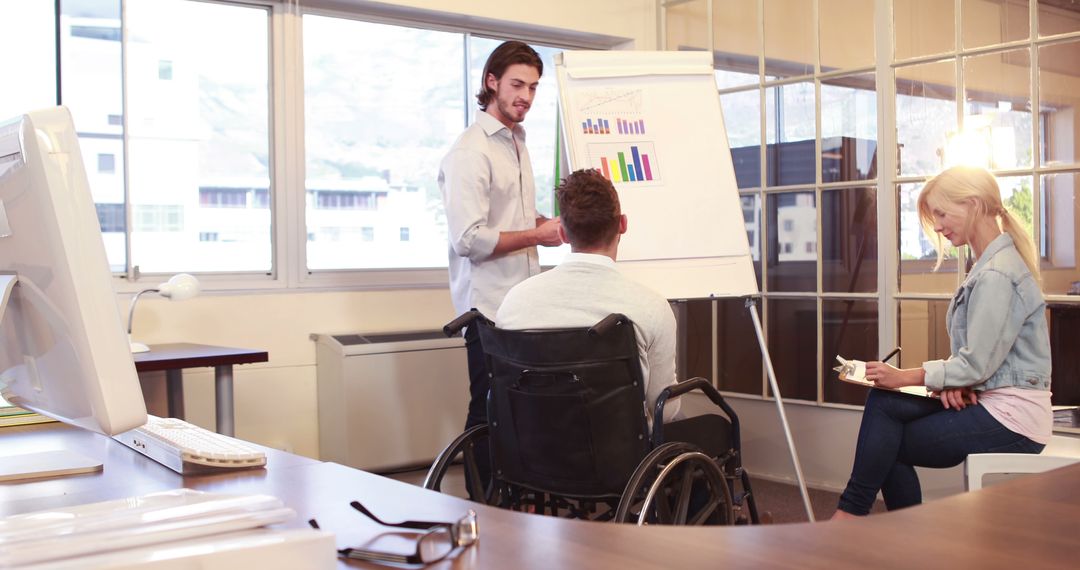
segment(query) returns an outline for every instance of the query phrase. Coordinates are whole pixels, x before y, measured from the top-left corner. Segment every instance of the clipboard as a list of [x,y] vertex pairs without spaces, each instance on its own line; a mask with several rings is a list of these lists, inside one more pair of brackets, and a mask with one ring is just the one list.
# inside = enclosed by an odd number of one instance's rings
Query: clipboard
[[871,388],[890,390],[923,397],[937,397],[931,395],[925,386],[909,386],[898,388],[889,388],[876,385],[873,381],[866,379],[866,362],[854,359],[845,359],[837,354],[836,359],[840,364],[832,369],[838,373],[838,379],[845,382]]

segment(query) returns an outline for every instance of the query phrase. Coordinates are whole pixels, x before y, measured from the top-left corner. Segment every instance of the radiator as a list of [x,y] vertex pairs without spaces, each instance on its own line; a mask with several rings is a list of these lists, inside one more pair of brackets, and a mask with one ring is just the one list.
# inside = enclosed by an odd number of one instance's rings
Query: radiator
[[320,458],[369,471],[387,471],[430,464],[444,446],[463,431],[469,396],[467,364],[464,341],[461,337],[446,338],[441,331],[382,334],[311,335],[317,346],[317,381]]

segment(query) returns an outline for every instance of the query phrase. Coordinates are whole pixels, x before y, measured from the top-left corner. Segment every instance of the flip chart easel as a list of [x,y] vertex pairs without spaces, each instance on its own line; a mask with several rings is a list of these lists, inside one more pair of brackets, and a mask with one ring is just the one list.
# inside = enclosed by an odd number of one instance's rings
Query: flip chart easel
[[815,520],[754,299],[759,294],[710,56],[708,52],[566,51],[556,56],[562,127],[572,169],[596,168],[616,187],[630,227],[620,242],[618,266],[622,272],[671,299],[723,297],[744,297],[750,312],[809,521]]

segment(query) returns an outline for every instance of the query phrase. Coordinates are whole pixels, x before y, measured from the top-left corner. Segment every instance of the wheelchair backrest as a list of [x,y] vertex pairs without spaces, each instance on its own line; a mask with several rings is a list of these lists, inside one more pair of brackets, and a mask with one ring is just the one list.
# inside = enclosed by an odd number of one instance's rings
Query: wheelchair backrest
[[481,342],[493,376],[487,402],[494,476],[506,482],[544,492],[581,497],[617,496],[650,447],[644,404],[644,385],[633,325],[626,316],[618,315],[601,322],[615,324],[607,327],[515,331],[499,329],[484,320],[478,323]]

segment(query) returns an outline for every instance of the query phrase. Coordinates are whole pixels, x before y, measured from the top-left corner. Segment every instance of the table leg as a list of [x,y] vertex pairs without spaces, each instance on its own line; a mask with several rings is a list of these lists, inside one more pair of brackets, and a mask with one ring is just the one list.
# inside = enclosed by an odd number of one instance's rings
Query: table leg
[[166,373],[167,401],[167,412],[169,417],[184,419],[185,417],[182,377],[182,369],[168,369]]
[[234,414],[233,391],[233,369],[232,365],[215,366],[216,412],[216,424],[218,433],[234,437]]

